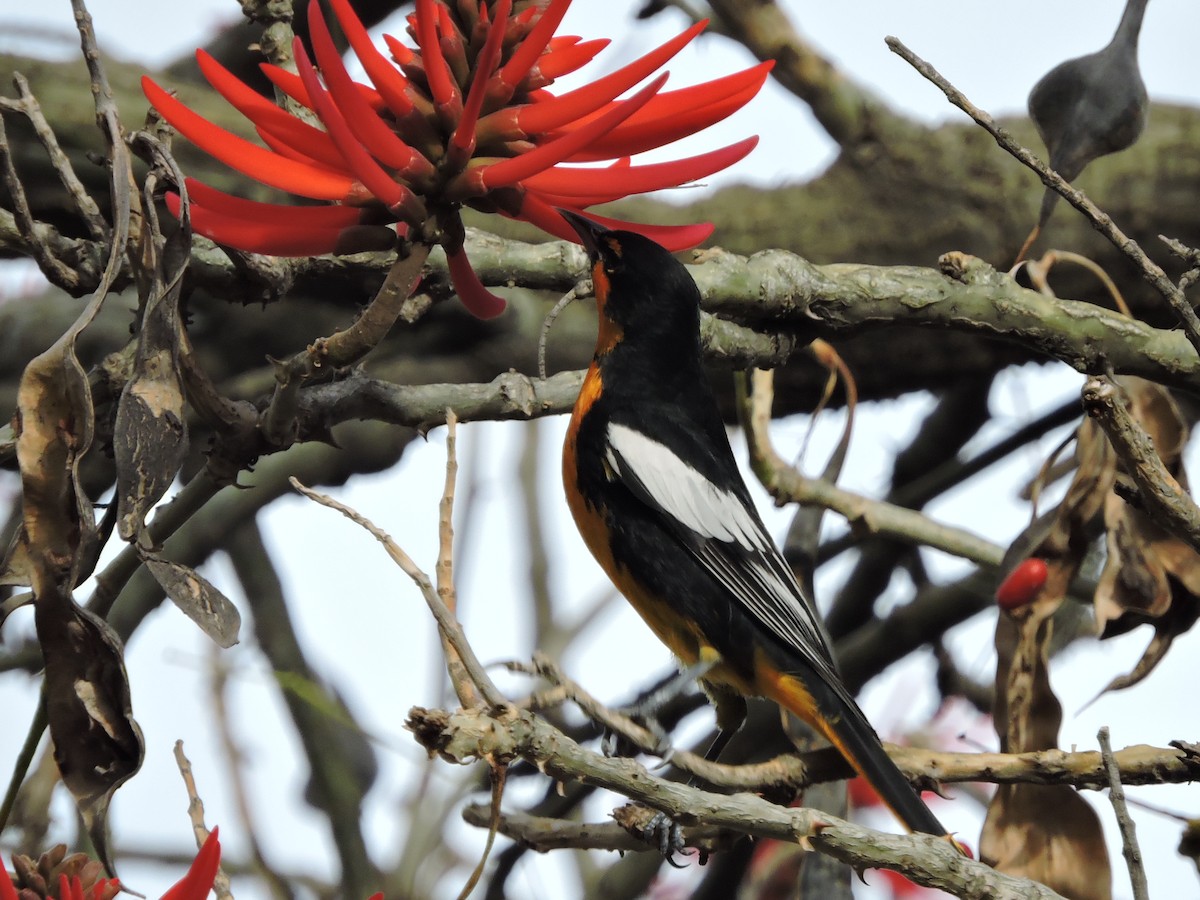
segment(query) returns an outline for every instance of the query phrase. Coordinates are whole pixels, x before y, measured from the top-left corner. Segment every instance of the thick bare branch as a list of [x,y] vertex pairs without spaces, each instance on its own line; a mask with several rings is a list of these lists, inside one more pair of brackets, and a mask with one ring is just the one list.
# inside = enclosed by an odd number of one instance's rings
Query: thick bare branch
[[1178,286],[1174,284],[1161,267],[1151,260],[1137,243],[1118,227],[1111,216],[1091,201],[1086,194],[1076,189],[1029,150],[1021,145],[987,113],[976,106],[927,62],[916,55],[895,37],[887,37],[887,45],[944,93],[948,100],[968,115],[994,138],[999,146],[1036,173],[1046,186],[1058,192],[1139,269],[1146,280],[1156,288],[1176,313],[1191,344],[1200,354],[1200,317]]
[[523,758],[554,778],[565,781],[586,780],[653,807],[684,824],[701,822],[765,838],[804,843],[858,868],[888,868],[900,871],[918,884],[948,890],[962,898],[1054,898],[1060,896],[1036,883],[1003,875],[958,853],[947,841],[923,835],[886,835],[814,810],[777,806],[750,793],[720,795],[656,778],[633,760],[606,758],[581,747],[540,718],[508,706],[491,715],[474,710],[455,713],[417,708],[411,709],[407,725],[424,747],[450,761],[465,763],[486,757],[493,760]]
[[851,153],[866,144],[877,146],[883,134],[900,130],[914,131],[920,127],[890,109],[881,100],[838,69],[796,31],[784,10],[773,0],[763,0],[750,4],[735,0],[709,0],[709,5],[718,16],[722,29],[745,46],[760,60],[775,60],[774,78],[808,105],[826,132],[845,150]]

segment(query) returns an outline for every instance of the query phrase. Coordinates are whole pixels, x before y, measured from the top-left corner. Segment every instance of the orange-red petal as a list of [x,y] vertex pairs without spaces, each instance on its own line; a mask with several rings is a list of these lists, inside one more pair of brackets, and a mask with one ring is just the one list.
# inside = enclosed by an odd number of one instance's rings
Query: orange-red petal
[[18,895],[4,864],[0,861],[0,900],[19,900]]
[[554,129],[593,113],[654,72],[672,58],[707,26],[709,20],[702,20],[664,44],[623,67],[587,85],[546,102],[530,104],[522,107],[517,116],[517,123],[526,134],[536,134]]
[[298,75],[270,63],[259,63],[260,70],[269,81],[281,92],[308,109],[312,109],[312,103]]
[[611,43],[611,39],[595,39],[546,53],[541,57],[531,74],[538,76],[538,80],[543,84],[582,68]]
[[389,34],[384,34],[383,38],[392,55],[395,62],[399,65],[403,66],[411,64],[415,61],[416,55],[413,50],[393,36]]
[[201,149],[235,169],[265,184],[315,199],[340,200],[348,196],[354,181],[344,173],[286,158],[254,144],[204,119],[156,84],[147,76],[142,76],[143,91],[151,103],[169,123]]
[[[648,225],[609,218],[590,211],[585,212],[580,208],[568,205],[561,208],[587,217],[609,228],[639,233],[657,242],[673,253],[696,246],[710,236],[713,230],[712,223],[701,223],[679,226],[666,226]],[[516,217],[526,221],[561,239],[579,243],[581,239],[556,210],[531,192],[524,195],[519,213]]]
[[474,150],[476,143],[476,127],[491,76],[500,60],[505,32],[511,10],[511,0],[500,0],[495,11],[495,17],[489,26],[488,35],[483,48],[477,56],[471,83],[460,120],[450,140],[451,165],[455,167],[464,166]]
[[[283,220],[272,222],[243,218],[193,203],[189,208],[192,231],[220,244],[229,246],[248,252],[290,257],[309,256],[332,253],[345,226],[326,226]],[[169,210],[178,218],[180,210],[180,200],[178,194],[168,193],[164,198]]]
[[451,281],[460,300],[472,314],[482,319],[493,318],[505,310],[505,301],[488,291],[472,268],[464,250],[461,247],[453,251],[447,249],[446,254]]
[[164,894],[160,900],[206,900],[211,889],[220,863],[220,845],[218,837],[219,829],[214,827],[192,863],[187,874]]
[[586,125],[550,142],[518,156],[492,164],[482,169],[479,175],[483,185],[488,190],[512,185],[533,174],[555,165],[581,149],[600,135],[615,127],[645,105],[661,88],[669,74],[664,72],[636,94]]
[[344,160],[337,148],[330,143],[330,147],[334,155],[330,157],[323,148],[318,150],[315,143],[310,147],[305,148],[324,154],[326,159],[317,159],[301,151],[291,144],[261,127],[256,127],[256,132],[265,145],[274,152],[285,158],[298,161],[303,163],[336,170],[345,170]]
[[309,3],[308,12],[310,39],[327,88],[356,138],[385,165],[397,170],[408,171],[415,163],[416,152],[399,138],[378,116],[362,96],[347,72],[321,12],[320,3]]
[[263,138],[276,152],[280,152],[278,143],[294,148],[304,148],[299,157],[291,152],[283,154],[293,158],[305,158],[334,169],[342,168],[342,158],[326,133],[289,114],[243,83],[202,48],[195,52],[199,68],[211,85],[233,106],[255,125],[260,136],[267,135],[274,139]]
[[601,194],[611,192],[621,196],[673,187],[707,177],[730,166],[744,158],[757,144],[758,136],[752,136],[727,147],[675,161],[624,168],[572,168],[555,167],[528,177],[523,181],[527,187],[564,196]]
[[347,39],[369,78],[387,105],[398,118],[412,110],[414,104],[407,94],[409,83],[402,73],[389,62],[376,47],[347,0],[330,0],[330,4]]
[[184,179],[189,198],[194,204],[220,214],[263,223],[290,225],[331,229],[349,226],[359,222],[361,212],[355,207],[336,205],[323,205],[301,206],[260,202],[233,196],[189,177]]
[[452,105],[458,90],[451,75],[447,61],[443,55],[438,37],[437,9],[433,0],[416,0],[416,37],[430,91],[437,106],[447,106]]
[[[727,117],[750,101],[760,90],[772,66],[769,61],[739,73],[702,84],[660,94],[621,126],[602,136],[571,157],[572,162],[596,161],[634,154],[668,144],[697,132]],[[570,127],[580,127],[587,122],[586,118]]]
[[638,233],[655,241],[671,252],[677,252],[694,247],[706,240],[713,232],[714,224],[707,222],[695,223],[677,226],[665,225],[655,225],[631,222],[599,215],[589,210],[586,215],[608,228],[616,230],[625,230]]
[[298,36],[293,42],[293,51],[299,73],[314,104],[314,108],[332,139],[344,157],[347,165],[367,191],[387,207],[409,222],[417,217],[416,208],[419,204],[411,190],[391,177],[367,151],[351,130],[345,118],[331,97],[319,83],[317,75]]
[[542,10],[541,16],[501,70],[500,79],[511,91],[515,91],[531,70],[551,41],[555,32],[572,0],[551,0]]

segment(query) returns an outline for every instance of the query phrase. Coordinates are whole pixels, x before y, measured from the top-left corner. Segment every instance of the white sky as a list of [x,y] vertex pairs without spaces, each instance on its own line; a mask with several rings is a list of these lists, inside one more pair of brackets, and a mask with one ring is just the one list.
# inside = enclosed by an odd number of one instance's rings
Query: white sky
[[[408,707],[440,702],[430,676],[437,639],[420,597],[367,536],[333,514],[296,498],[273,505],[264,517],[305,647],[315,665],[345,691],[366,728],[380,739],[384,772],[365,813],[371,844],[385,865],[411,827],[402,809],[412,773],[425,757],[401,727]],[[785,2],[800,28],[854,78],[870,85],[896,107],[929,122],[959,117],[939,93],[884,47],[883,36],[893,33],[940,69],[979,105],[997,114],[1020,114],[1029,88],[1052,64],[1103,46],[1119,19],[1121,0],[995,3],[875,0],[806,4]],[[112,809],[118,845],[136,842],[164,848],[190,847],[184,797],[170,752],[175,738],[184,739],[213,823],[219,823],[229,856],[244,859],[245,845],[208,715],[207,643],[178,611],[164,606],[131,641],[128,659],[136,712],[147,738],[147,765],[117,796]],[[528,656],[529,631],[518,507],[508,486],[522,425],[465,426],[459,443],[478,492],[459,584],[465,625],[484,661]],[[245,643],[222,658],[235,669],[234,711],[269,860],[280,867],[329,877],[335,864],[322,818],[295,801],[306,775],[265,665]],[[1148,683],[1074,714],[1113,675],[1128,670],[1149,637],[1141,631],[1113,642],[1072,652],[1054,672],[1065,711],[1062,746],[1092,748],[1099,725],[1110,724],[1115,746],[1194,737],[1194,708],[1175,685],[1195,683],[1195,638],[1181,642]],[[770,82],[762,95],[721,129],[711,129],[681,150],[696,153],[758,132],[763,141],[752,157],[711,182],[746,180],[769,186],[811,176],[831,160],[831,147],[800,104]],[[418,562],[431,571],[445,437],[439,429],[392,473],[355,479],[340,495],[397,537]],[[94,0],[89,4],[103,48],[151,66],[206,41],[210,31],[240,14],[233,0],[162,4],[147,0]],[[605,699],[625,699],[648,679],[630,676],[631,659],[646,667],[647,676],[668,670],[669,656],[622,603],[617,603],[587,646],[564,659],[569,671]],[[1191,0],[1154,0],[1147,14],[1141,45],[1143,75],[1153,99],[1200,104],[1194,37],[1200,30],[1200,5]],[[564,422],[556,419],[541,428],[548,474],[543,505],[553,546],[555,599],[566,609],[582,610],[604,591],[604,581],[576,539],[559,494],[557,454]],[[876,494],[885,486],[890,451],[902,445],[929,404],[918,398],[870,408],[859,422],[847,471],[849,487]],[[645,24],[631,21],[632,0],[578,1],[561,31],[616,39],[592,67],[616,66],[680,30],[680,19],[670,13]],[[1079,390],[1079,378],[1054,368],[1031,367],[1002,377],[991,399],[996,418],[975,445],[976,450]],[[929,661],[911,660],[869,686],[863,704],[882,733],[896,735],[927,720],[935,698],[919,689],[928,679]],[[69,3],[0,7],[0,49],[76,53]],[[1029,509],[1011,498],[962,488],[931,506],[931,513],[1005,543],[1025,522]],[[1196,893],[1195,870],[1174,854],[1179,825],[1135,811],[1155,897]],[[672,84],[687,84],[749,64],[744,54],[718,37],[690,47],[672,66]],[[14,758],[35,700],[35,680],[18,686],[11,677],[0,681],[0,697],[9,727],[0,732],[0,772]],[[988,621],[957,628],[954,645],[970,674],[985,679],[994,665]],[[571,896],[560,872],[537,856],[511,882],[514,897]],[[1016,486],[1031,475],[1058,437],[990,472],[989,482]],[[938,808],[948,824],[977,846],[978,810],[964,799]],[[131,887],[156,897],[179,873],[128,865],[122,868]],[[1196,813],[1194,788],[1130,792],[1162,805]],[[808,458],[818,463],[841,428],[840,416],[827,414],[819,424]],[[807,421],[781,423],[776,439],[785,455],[799,447]],[[1118,844],[1113,845],[1115,897],[1130,896]],[[760,508],[779,532],[790,518],[759,494]],[[962,566],[929,553],[937,577],[950,579]],[[481,837],[463,826],[460,837],[465,855],[475,854]],[[817,594],[830,594],[841,573],[822,571]],[[1112,815],[1104,797],[1090,793],[1109,832]],[[226,586],[233,583],[219,560],[207,571]],[[54,809],[64,824],[72,818],[65,796]],[[19,614],[6,628],[11,634],[28,625]],[[612,803],[592,807],[592,817],[604,817]],[[235,883],[238,898],[262,896]],[[696,878],[695,868],[672,878]]]

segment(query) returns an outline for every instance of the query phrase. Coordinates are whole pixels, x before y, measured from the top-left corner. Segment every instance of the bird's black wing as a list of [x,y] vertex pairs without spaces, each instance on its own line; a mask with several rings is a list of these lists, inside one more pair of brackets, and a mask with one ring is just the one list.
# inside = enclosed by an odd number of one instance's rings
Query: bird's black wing
[[854,704],[836,672],[829,640],[811,602],[807,599],[751,504],[739,493],[708,478],[673,449],[633,427],[610,422],[606,437],[605,463],[609,478],[623,484],[659,516],[665,528],[676,536],[709,575],[721,583],[754,621],[797,654],[845,699]]

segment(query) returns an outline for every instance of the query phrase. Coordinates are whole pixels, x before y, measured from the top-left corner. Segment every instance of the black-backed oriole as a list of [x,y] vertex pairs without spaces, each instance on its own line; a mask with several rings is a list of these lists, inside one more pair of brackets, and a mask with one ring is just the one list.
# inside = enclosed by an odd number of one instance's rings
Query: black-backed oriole
[[571,419],[563,453],[563,477],[569,506],[584,540],[606,573],[657,635],[690,669],[703,670],[702,681],[718,701],[734,696],[766,696],[809,723],[830,740],[911,830],[942,836],[947,833],[882,748],[880,741],[838,674],[829,639],[817,613],[763,526],[740,474],[702,364],[699,331],[699,291],[685,267],[661,246],[636,233],[608,230],[580,216],[564,212],[589,253],[600,322],[596,350]]

